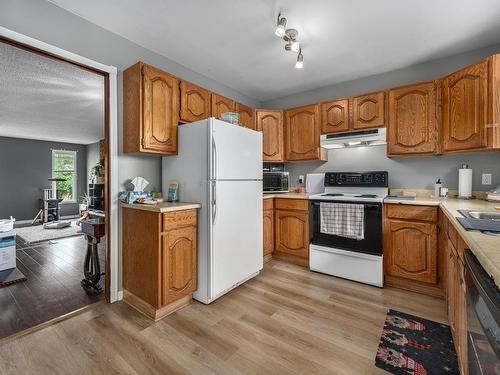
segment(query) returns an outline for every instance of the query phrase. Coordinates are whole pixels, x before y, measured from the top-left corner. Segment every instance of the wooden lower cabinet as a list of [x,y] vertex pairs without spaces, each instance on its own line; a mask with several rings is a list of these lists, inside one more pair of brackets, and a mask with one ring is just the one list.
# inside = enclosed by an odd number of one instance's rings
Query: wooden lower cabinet
[[440,277],[443,271],[439,269],[438,222],[438,207],[385,204],[384,235],[384,257],[385,279],[386,284],[440,297],[444,296],[443,285]]
[[263,254],[264,262],[269,261],[272,257],[274,249],[274,199],[265,199],[263,202]]
[[[467,328],[467,303],[466,298],[465,267],[463,261],[463,252],[465,249],[465,243],[459,238],[455,238],[456,232],[451,231],[447,231],[445,238],[447,279],[446,288],[446,297],[448,317],[460,366],[460,372],[464,375],[468,374],[468,355],[467,351],[468,347]],[[447,226],[453,226],[448,221]],[[453,245],[456,240],[457,246]]]
[[154,320],[158,320],[190,303],[193,293],[197,288],[197,210],[193,209],[164,213],[125,207],[123,207],[123,275],[124,301]]
[[282,199],[277,198],[275,201],[275,250],[273,256],[304,266],[308,266],[309,262],[309,219],[308,200]]

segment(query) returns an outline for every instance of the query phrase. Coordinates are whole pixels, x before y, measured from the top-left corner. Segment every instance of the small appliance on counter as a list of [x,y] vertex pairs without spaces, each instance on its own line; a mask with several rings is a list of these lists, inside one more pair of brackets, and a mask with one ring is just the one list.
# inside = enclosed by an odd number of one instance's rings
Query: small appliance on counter
[[284,164],[277,164],[265,163],[263,169],[263,193],[285,193],[289,192],[289,173],[284,170]]
[[464,163],[459,170],[458,196],[459,199],[472,199],[472,169],[470,169],[468,165]]
[[306,174],[306,188],[305,186],[306,193],[311,194],[316,194],[323,193],[325,190],[324,181],[325,177],[325,173],[310,173]]

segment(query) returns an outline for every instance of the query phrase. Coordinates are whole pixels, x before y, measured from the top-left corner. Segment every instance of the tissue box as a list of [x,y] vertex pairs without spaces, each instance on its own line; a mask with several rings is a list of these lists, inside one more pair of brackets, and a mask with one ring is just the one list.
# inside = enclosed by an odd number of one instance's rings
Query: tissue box
[[16,238],[15,231],[8,232],[0,233],[0,272],[7,269],[11,269],[16,267]]

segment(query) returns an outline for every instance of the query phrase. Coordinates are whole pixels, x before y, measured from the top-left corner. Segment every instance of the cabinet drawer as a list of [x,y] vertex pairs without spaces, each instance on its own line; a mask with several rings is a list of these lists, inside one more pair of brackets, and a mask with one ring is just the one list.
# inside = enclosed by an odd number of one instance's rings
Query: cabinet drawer
[[196,208],[191,210],[185,210],[172,212],[168,212],[163,214],[163,231],[169,231],[173,229],[189,226],[196,226],[197,218],[197,212]]
[[273,209],[274,207],[274,199],[270,198],[263,200],[263,210]]
[[438,207],[424,206],[398,205],[387,204],[386,209],[387,217],[395,219],[417,220],[421,221],[436,222],[438,217]]
[[276,198],[275,201],[275,207],[276,209],[287,210],[293,210],[308,211],[309,204],[308,200],[304,199],[296,199],[280,198]]

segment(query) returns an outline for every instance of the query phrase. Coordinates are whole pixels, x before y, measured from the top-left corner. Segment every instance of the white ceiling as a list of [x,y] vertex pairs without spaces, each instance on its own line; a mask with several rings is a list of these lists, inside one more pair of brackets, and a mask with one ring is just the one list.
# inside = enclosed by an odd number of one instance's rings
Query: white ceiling
[[[54,3],[98,25],[220,82],[254,99],[264,101],[311,89],[384,72],[467,51],[500,42],[500,0],[299,0],[142,0],[49,0]],[[299,30],[303,47],[305,68],[301,71],[294,68],[295,56],[292,52],[284,53],[284,42],[273,34],[279,10],[288,18],[288,26]]]
[[4,43],[0,43],[0,136],[23,138],[82,144],[89,144],[104,138],[104,80],[102,76],[67,63],[42,56]]

